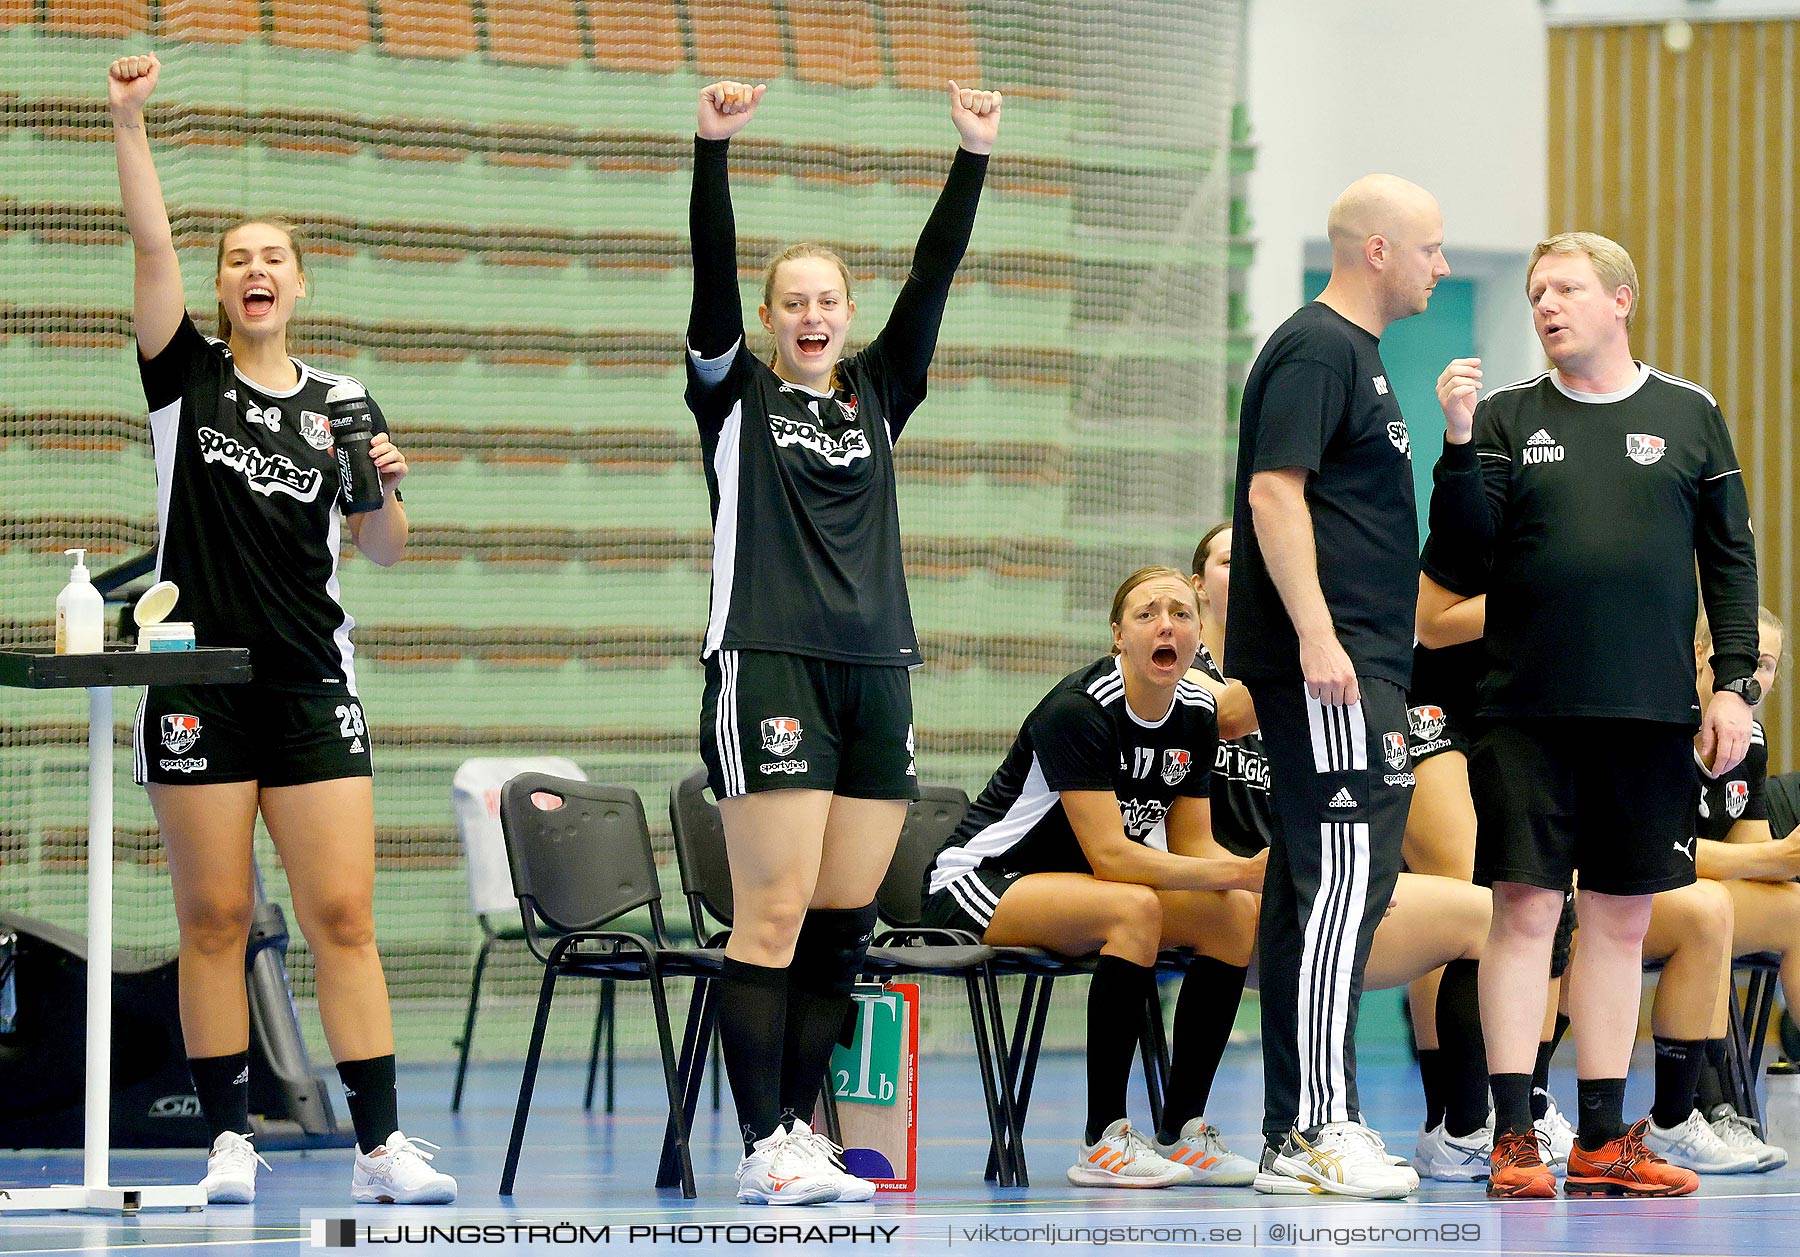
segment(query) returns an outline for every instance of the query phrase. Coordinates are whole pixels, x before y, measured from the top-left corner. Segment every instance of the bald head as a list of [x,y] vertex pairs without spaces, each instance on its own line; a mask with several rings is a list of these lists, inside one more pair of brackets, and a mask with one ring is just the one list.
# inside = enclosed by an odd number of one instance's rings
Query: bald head
[[1371,174],[1355,181],[1341,193],[1331,208],[1326,229],[1335,258],[1357,258],[1370,238],[1378,235],[1390,240],[1406,239],[1441,228],[1441,214],[1436,199],[1422,187],[1391,174]]

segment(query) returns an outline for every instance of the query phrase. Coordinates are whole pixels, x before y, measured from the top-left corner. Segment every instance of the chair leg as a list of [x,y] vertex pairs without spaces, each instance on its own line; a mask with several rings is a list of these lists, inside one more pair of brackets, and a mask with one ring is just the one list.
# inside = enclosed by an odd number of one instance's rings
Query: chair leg
[[[1002,1089],[1008,1097],[1008,1106],[1013,1114],[1009,1125],[1012,1137],[1011,1152],[1014,1162],[1015,1182],[1017,1178],[1022,1126],[1017,1106],[1016,1082],[1022,1057],[1022,1046],[1038,980],[1035,976],[1027,974],[1023,978],[1017,1014],[1009,1036],[1004,1020],[998,1009],[993,1010],[996,1024],[996,1037],[1002,1053],[1000,1061]],[[984,1172],[984,1181],[999,1181],[1002,1149],[996,1145],[990,1148]]]
[[669,1108],[669,1121],[674,1129],[676,1155],[679,1161],[681,1190],[684,1199],[694,1199],[696,1195],[690,1154],[688,1125],[685,1116],[685,1101],[672,1040],[672,1032],[665,991],[660,973],[652,959],[648,967],[648,976],[656,1022]]
[[458,1044],[459,1050],[458,1062],[454,1078],[452,1098],[450,1109],[451,1113],[459,1113],[472,1041],[472,1036],[477,1014],[479,995],[485,969],[494,940],[493,934],[484,934],[484,939],[477,956],[473,970],[469,1001],[462,1034]]
[[604,1112],[610,1116],[615,1112],[616,1092],[616,1040],[617,1018],[616,1001],[609,1006],[606,1025]]
[[1005,1187],[1013,1185],[1010,1151],[1010,1132],[1006,1127],[998,1097],[999,1089],[994,1080],[994,1055],[991,1049],[990,1034],[983,1006],[983,995],[979,977],[985,975],[985,968],[980,975],[972,972],[965,975],[965,985],[970,1007],[971,1021],[993,1147],[1006,1150],[997,1169],[999,1186]]
[[[588,1060],[583,1102],[583,1112],[592,1112],[596,1079],[603,1038],[609,1037],[608,1033],[614,1009],[614,982],[610,979],[602,979],[601,987]],[[612,1111],[609,1103],[607,1113]]]
[[[1015,1137],[1013,1156],[1015,1180],[1020,1187],[1030,1185],[1023,1136],[1037,1060],[1045,1027],[1054,981],[1050,976],[1027,976],[1021,999],[1020,1010],[1009,1051],[1006,1084],[1012,1093]],[[998,1179],[997,1150],[990,1150],[989,1162],[984,1174],[985,1178]]]
[[[1746,994],[1746,1008],[1751,1014],[1749,1044],[1750,1095],[1754,1099],[1757,1085],[1761,1078],[1761,1060],[1770,1025],[1773,1020],[1777,973],[1764,969],[1752,970]],[[1760,1115],[1754,1113],[1747,1115],[1760,1121]]]
[[1741,1114],[1755,1120],[1757,1113],[1754,1075],[1750,1072],[1749,1056],[1743,1012],[1738,1003],[1734,981],[1728,994],[1727,1002],[1728,1024],[1728,1063],[1726,1089],[1734,1108]]
[[540,992],[531,1039],[522,1075],[519,1094],[500,1186],[500,1196],[511,1196],[530,1104],[535,1085],[557,973],[554,965],[547,965]]
[[[683,1122],[690,1131],[700,1095],[702,1069],[713,1042],[711,1032],[716,999],[712,979],[698,978],[694,983],[677,1072],[681,1082]],[[679,1171],[679,1159],[675,1149],[676,1126],[672,1117],[666,1126],[656,1185],[660,1189],[675,1185]]]
[[1153,985],[1146,1002],[1144,1026],[1139,1045],[1151,1119],[1155,1130],[1161,1130],[1166,1093],[1168,1070],[1168,1052],[1162,1017],[1162,1010],[1159,989]]
[[1005,1150],[1013,1186],[1029,1186],[1023,1162],[1022,1146],[1022,1123],[1018,1120],[1014,1105],[1013,1082],[1009,1072],[1008,1040],[1000,998],[998,980],[991,968],[985,968],[983,977],[990,1037],[992,1045],[992,1067],[998,1090],[998,1097],[1005,1135]]

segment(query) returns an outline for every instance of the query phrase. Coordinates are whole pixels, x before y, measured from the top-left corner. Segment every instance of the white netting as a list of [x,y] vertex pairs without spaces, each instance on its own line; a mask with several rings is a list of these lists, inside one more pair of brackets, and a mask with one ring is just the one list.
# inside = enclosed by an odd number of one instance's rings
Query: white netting
[[[916,613],[930,665],[915,677],[921,776],[978,789],[1028,709],[1060,674],[1105,648],[1105,602],[1118,578],[1144,561],[1183,563],[1200,531],[1227,507],[1228,334],[1233,118],[1241,0],[953,0],[558,3],[525,0],[0,0],[0,643],[44,643],[68,545],[88,545],[96,571],[145,550],[154,540],[153,470],[130,343],[131,258],[118,201],[103,76],[112,57],[152,47],[165,64],[148,120],[196,319],[211,330],[213,249],[220,226],[244,211],[279,210],[302,225],[312,292],[295,327],[295,352],[366,381],[410,456],[411,553],[392,571],[346,556],[342,589],[359,623],[359,675],[376,737],[380,933],[407,1058],[448,1056],[476,942],[449,801],[455,767],[474,754],[558,753],[641,791],[665,849],[667,786],[697,764],[698,646],[707,598],[707,498],[678,365],[689,290],[685,213],[697,89],[724,75],[771,83],[759,116],[732,148],[746,308],[753,309],[764,256],[799,237],[839,248],[859,281],[857,332],[880,328],[956,143],[941,88],[946,77],[1007,92],[1003,127],[970,252],[950,302],[929,399],[900,447],[901,497]],[[80,930],[85,882],[81,695],[0,691],[0,904]],[[166,953],[176,937],[163,860],[147,804],[120,755],[117,926],[122,947]],[[477,1055],[518,1056],[536,974],[517,948],[495,961]],[[954,1043],[960,1009],[930,1000],[927,1042]],[[309,955],[296,935],[289,965],[304,1006],[313,992]],[[555,1051],[584,1047],[588,1025],[559,1016]],[[280,867],[263,839],[260,859],[273,896],[286,902]],[[628,1013],[621,1044],[641,1051],[650,1031]],[[121,747],[136,693],[118,695]]]

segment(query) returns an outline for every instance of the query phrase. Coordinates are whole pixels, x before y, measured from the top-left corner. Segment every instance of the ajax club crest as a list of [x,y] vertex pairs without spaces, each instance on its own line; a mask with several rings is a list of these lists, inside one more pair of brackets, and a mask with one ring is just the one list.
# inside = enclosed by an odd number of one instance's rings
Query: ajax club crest
[[1405,767],[1407,760],[1406,744],[1403,735],[1397,732],[1388,732],[1383,735],[1384,757],[1389,766],[1397,772]]
[[161,719],[161,735],[163,744],[172,754],[182,755],[196,744],[201,726],[200,720],[193,714],[164,714]]
[[762,747],[775,756],[787,757],[798,747],[802,737],[801,722],[796,718],[784,716],[762,719],[761,726]]
[[333,441],[326,416],[312,411],[302,410],[299,415],[298,431],[312,448],[322,451],[330,450]]
[[1161,771],[1162,780],[1169,786],[1175,786],[1185,779],[1191,768],[1192,756],[1189,750],[1170,748],[1164,750]]
[[1641,465],[1651,465],[1660,460],[1666,451],[1666,444],[1663,438],[1651,434],[1631,433],[1627,435],[1627,455],[1632,461]]
[[1741,780],[1731,780],[1726,783],[1725,800],[1728,813],[1734,820],[1740,818],[1746,810],[1748,799],[1747,781]]
[[1410,730],[1414,737],[1421,741],[1430,741],[1435,739],[1444,731],[1445,715],[1442,709],[1436,706],[1419,706],[1408,709],[1408,721]]

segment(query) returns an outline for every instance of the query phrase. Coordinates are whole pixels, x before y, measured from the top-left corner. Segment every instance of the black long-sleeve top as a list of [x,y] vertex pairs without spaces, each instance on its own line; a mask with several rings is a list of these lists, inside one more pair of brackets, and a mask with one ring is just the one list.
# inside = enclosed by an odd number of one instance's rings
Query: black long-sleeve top
[[1743,477],[1715,399],[1700,387],[1640,364],[1632,386],[1603,396],[1574,393],[1553,372],[1493,391],[1476,406],[1473,442],[1447,446],[1434,473],[1431,531],[1448,544],[1487,550],[1492,563],[1485,626],[1489,670],[1480,687],[1480,715],[1501,717],[1600,716],[1698,724],[1692,637],[1701,600],[1714,630],[1713,672],[1721,684],[1753,674],[1758,654],[1756,558]]
[[735,224],[728,188],[727,142],[697,138],[690,217],[695,282],[688,329],[686,401],[700,428],[714,527],[712,603],[703,655],[721,649],[773,650],[856,663],[916,666],[920,661],[902,565],[892,446],[926,392],[926,380],[953,275],[969,243],[988,158],[959,149],[886,325],[865,349],[839,362],[830,394],[785,381],[743,348],[744,328],[737,279]]

